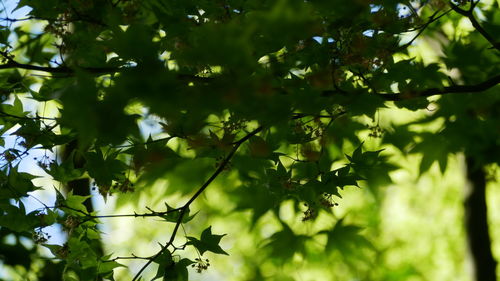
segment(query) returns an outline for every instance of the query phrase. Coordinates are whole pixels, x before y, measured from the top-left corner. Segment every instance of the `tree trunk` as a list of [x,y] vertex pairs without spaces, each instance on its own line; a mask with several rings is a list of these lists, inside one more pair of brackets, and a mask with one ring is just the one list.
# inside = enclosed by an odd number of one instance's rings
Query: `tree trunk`
[[[78,142],[75,140],[66,145],[63,155],[63,159],[68,159],[73,153],[73,163],[75,168],[83,168],[86,162],[78,151]],[[72,180],[67,183],[67,190],[72,191],[74,195],[85,196],[90,196],[90,182],[88,178]],[[93,243],[90,244],[92,248],[95,252],[98,257],[102,257],[104,254],[103,246],[100,239],[98,240],[92,240]],[[86,208],[88,213],[94,212],[94,207],[90,198],[89,198],[83,202]],[[99,277],[96,281],[102,281],[103,279]]]
[[486,197],[486,176],[482,166],[471,156],[466,156],[466,164],[467,178],[470,189],[470,193],[465,201],[466,227],[469,245],[473,260],[476,281],[496,281],[496,261],[492,255],[491,246],[491,242],[488,227]]
[[[82,152],[78,151],[79,147],[77,140],[73,140],[65,146],[64,152],[62,156],[63,160],[69,159],[73,154],[73,164],[75,168],[83,168],[85,164],[85,161],[82,155]],[[68,182],[67,187],[67,191],[72,191],[74,195],[85,196],[90,196],[90,182],[88,178],[82,178],[84,179],[79,179]],[[89,213],[93,211],[93,206],[90,198],[83,203]]]

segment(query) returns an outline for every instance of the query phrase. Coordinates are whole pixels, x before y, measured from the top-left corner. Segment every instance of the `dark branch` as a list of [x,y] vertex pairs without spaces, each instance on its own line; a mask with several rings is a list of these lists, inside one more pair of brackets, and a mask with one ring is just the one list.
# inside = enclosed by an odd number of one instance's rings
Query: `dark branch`
[[146,145],[161,142],[167,142],[173,138],[175,138],[175,136],[169,136],[167,137],[161,138],[144,142],[138,143],[132,143],[120,145],[112,146],[112,148],[125,148],[138,146],[142,145]]
[[404,93],[396,93],[378,94],[379,96],[388,101],[397,101],[404,100],[421,97],[427,97],[435,95],[453,94],[468,93],[481,92],[493,87],[500,83],[500,75],[497,75],[483,82],[477,84],[471,85],[456,85],[440,88],[432,88],[421,91],[416,92]]
[[27,120],[45,120],[58,121],[58,119],[56,118],[52,118],[40,116],[37,115],[36,117],[20,116],[10,114],[6,112],[4,112],[0,110],[0,116],[4,117],[8,117],[16,119]]
[[84,22],[98,25],[103,26],[108,26],[102,22],[92,18],[88,16],[80,15],[82,14],[73,15],[73,17],[71,18],[48,18],[32,16],[27,17],[23,18],[14,18],[6,17],[0,18],[0,21],[3,21],[11,23],[27,21],[34,20],[46,21],[51,22],[72,23],[77,22]]
[[[19,63],[11,59],[9,59],[7,63],[0,65],[0,69],[11,69],[15,68],[20,69],[40,71],[55,74],[74,74],[75,70],[68,67],[63,66],[59,67],[49,67],[41,66],[26,64]],[[122,69],[117,67],[99,68],[95,68],[89,67],[87,68],[80,68],[84,71],[95,74],[107,74],[117,72]]]
[[438,20],[442,17],[448,14],[451,10],[452,9],[450,9],[438,16],[436,15],[440,12],[438,11],[437,11],[430,16],[428,21],[418,28],[419,31],[417,33],[411,40],[404,44],[399,47],[400,50],[405,49],[411,45],[426,29],[430,24]]
[[36,17],[29,17],[17,19],[16,18],[2,17],[4,18],[0,18],[0,21],[4,21],[13,23],[16,22],[26,21],[30,20],[37,19]]
[[152,257],[143,257],[137,256],[133,254],[132,255],[132,256],[115,257],[115,258],[108,260],[102,261],[105,262],[113,262],[119,260],[128,260],[135,259],[144,260],[148,260]]
[[[5,52],[0,52],[0,53],[8,62],[4,64],[0,64],[0,69],[19,69],[32,70],[56,74],[73,76],[78,70],[89,73],[98,75],[111,74],[128,70],[134,69],[134,67],[79,67],[71,68],[66,66],[54,67],[40,66],[28,64],[19,63],[14,60]],[[195,75],[185,74],[177,74],[177,79],[183,80],[204,83],[214,79],[211,77],[203,77]],[[57,78],[61,78],[61,76],[56,76]]]
[[453,4],[450,0],[449,4],[454,11],[468,18],[472,24],[473,26],[494,48],[500,51],[500,42],[498,42],[482,27],[474,16],[473,13],[473,9],[477,4],[480,1],[474,2],[471,5],[471,9],[467,10],[467,11],[460,8],[457,5]]
[[299,113],[293,113],[292,116],[292,120],[293,120],[299,119],[304,117],[323,118],[328,118],[334,120],[343,115],[347,113],[346,111],[342,111],[340,112],[335,114],[329,115],[317,114]]
[[135,217],[133,218],[142,217],[161,217],[171,213],[177,212],[181,211],[182,208],[177,208],[159,212],[158,211],[154,211],[150,209],[149,208],[150,212],[146,213],[121,214],[103,215],[91,215],[90,213],[86,212],[64,205],[59,205],[51,208],[64,208],[83,214],[85,219],[79,224],[95,219],[104,218],[130,217]]
[[223,172],[230,161],[240,146],[249,139],[261,131],[264,127],[260,126],[233,144],[232,149],[224,159],[216,170],[195,193],[180,209],[180,213],[175,226],[168,242],[164,245],[162,247],[158,253],[151,257],[148,261],[137,273],[131,281],[136,281],[140,277],[142,273],[151,263],[168,249],[173,243],[184,216],[192,202],[194,202],[212,182],[216,179],[219,174]]

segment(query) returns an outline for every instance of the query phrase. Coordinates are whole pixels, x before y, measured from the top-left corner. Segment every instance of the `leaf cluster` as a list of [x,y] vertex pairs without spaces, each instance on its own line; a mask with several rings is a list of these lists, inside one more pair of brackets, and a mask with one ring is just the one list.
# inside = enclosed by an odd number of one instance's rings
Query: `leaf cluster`
[[[292,260],[295,254],[306,252],[314,235],[327,235],[325,251],[355,252],[357,243],[370,246],[357,225],[338,220],[331,228],[313,235],[297,234],[279,217],[280,207],[290,199],[304,221],[316,222],[320,215],[333,215],[344,188],[350,186],[375,188],[391,181],[389,173],[396,168],[382,147],[392,146],[404,152],[422,154],[420,173],[426,172],[436,161],[445,172],[449,154],[464,152],[477,158],[482,165],[499,162],[498,150],[500,45],[493,35],[500,29],[498,2],[490,5],[474,1],[449,2],[439,1],[350,1],[328,0],[229,1],[112,0],[101,1],[21,0],[16,8],[30,7],[25,19],[7,18],[0,22],[0,160],[0,231],[19,236],[33,235],[35,242],[47,248],[60,263],[46,263],[60,268],[65,280],[112,280],[120,259],[138,259],[144,262],[142,267],[133,269],[133,280],[139,280],[153,262],[159,265],[153,280],[188,280],[188,267],[194,267],[199,272],[209,268],[204,253],[229,254],[219,244],[224,235],[213,234],[210,226],[197,235],[184,233],[184,243],[179,236],[180,229],[193,224],[193,205],[216,179],[236,177],[225,193],[235,200],[232,212],[250,210],[253,228],[265,214],[275,214],[283,228],[271,235],[266,246],[269,255],[283,262]],[[21,166],[40,150],[44,154],[34,162],[59,186],[87,178],[105,199],[110,195],[139,197],[161,181],[168,181],[168,187],[162,197],[167,210],[161,211],[143,206],[144,212],[104,215],[87,208],[90,197],[54,188],[55,202],[27,213],[25,203],[40,187],[34,185],[35,173],[22,171]],[[95,247],[101,240],[100,222],[114,217],[157,218],[172,225],[156,253],[146,256],[113,257],[112,253],[100,253]],[[452,26],[466,17],[477,32],[448,34],[442,47],[443,56],[430,63],[414,55],[411,49],[426,32],[431,41],[441,34],[445,22]],[[437,109],[414,123],[370,126],[366,120],[380,118],[380,111],[387,107],[398,107],[413,111]],[[62,245],[46,243],[48,238],[43,229],[55,225],[63,226],[68,240]],[[414,130],[414,125],[438,124],[438,129]],[[377,140],[378,146],[364,145],[368,125],[369,137]],[[35,23],[43,28],[37,33],[29,26]],[[2,261],[9,266],[19,263],[6,258]],[[179,194],[183,203],[168,201]],[[185,249],[200,255],[194,260]],[[65,148],[69,150],[64,158],[60,151]]]

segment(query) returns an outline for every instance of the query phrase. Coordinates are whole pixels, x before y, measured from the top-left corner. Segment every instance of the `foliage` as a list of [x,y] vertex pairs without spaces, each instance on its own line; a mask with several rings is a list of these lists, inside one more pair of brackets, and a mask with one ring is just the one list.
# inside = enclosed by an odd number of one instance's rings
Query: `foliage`
[[[345,187],[369,188],[377,196],[377,187],[391,182],[390,172],[399,167],[388,158],[394,147],[405,153],[421,155],[420,173],[427,172],[436,161],[444,173],[451,153],[466,153],[483,166],[499,162],[500,95],[496,86],[500,81],[500,43],[493,35],[500,33],[499,1],[364,1],[228,0],[224,1],[114,0],[20,0],[16,8],[30,7],[26,18],[3,18],[0,34],[1,131],[0,234],[28,238],[50,250],[55,260],[37,261],[35,250],[18,245],[25,258],[3,257],[3,264],[23,266],[40,280],[51,280],[36,262],[42,262],[46,268],[58,268],[63,280],[114,280],[114,272],[129,260],[142,261],[139,267],[131,267],[132,280],[139,280],[154,262],[158,268],[152,280],[188,280],[188,267],[204,272],[210,264],[204,253],[232,254],[221,245],[226,236],[210,226],[210,210],[189,211],[211,190],[215,180],[227,182],[223,196],[231,196],[233,205],[224,207],[226,213],[251,210],[250,228],[271,213],[281,226],[262,243],[262,252],[277,264],[289,263],[297,256],[318,260],[315,239],[327,241],[319,252],[342,254],[348,266],[369,260],[380,252],[362,233],[363,227],[334,215]],[[119,217],[156,218],[173,226],[164,230],[157,251],[144,256],[118,256],[98,250],[102,232],[99,226],[105,220]],[[59,188],[73,181],[88,178],[105,199],[112,195],[125,200],[147,194],[157,183],[169,182],[166,191],[160,195],[163,209],[137,206],[148,211],[125,214],[102,214],[85,206],[89,196]],[[318,232],[305,234],[287,225],[280,211],[289,202],[304,222],[319,222],[322,216],[337,218],[334,224],[322,225]],[[408,124],[395,119],[382,129],[379,111],[388,106],[427,112]],[[33,184],[38,175],[20,171],[21,163],[42,150],[36,164],[57,183],[55,188]],[[53,191],[55,200],[27,213],[24,201],[40,188]],[[62,225],[67,235],[65,244],[47,244],[46,226]],[[441,49],[433,59],[418,55],[413,48],[427,41]],[[198,233],[186,233],[196,214],[206,216],[209,224]],[[378,145],[364,146],[366,139],[377,139]],[[7,254],[13,245],[1,244]],[[256,269],[255,280],[262,280],[261,272]]]

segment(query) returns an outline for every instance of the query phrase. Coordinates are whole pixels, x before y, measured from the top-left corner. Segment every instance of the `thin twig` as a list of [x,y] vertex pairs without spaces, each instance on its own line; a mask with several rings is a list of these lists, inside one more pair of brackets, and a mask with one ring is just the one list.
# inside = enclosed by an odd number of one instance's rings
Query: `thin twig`
[[298,113],[293,113],[292,116],[292,120],[299,119],[305,117],[323,118],[327,118],[335,120],[337,118],[346,113],[345,111],[341,111],[341,112],[334,114],[328,115],[320,114],[316,114]]
[[[76,66],[72,68],[66,66],[52,67],[42,66],[27,64],[20,63],[16,61],[6,52],[0,51],[0,55],[2,55],[7,62],[3,64],[0,64],[0,69],[21,69],[39,71],[53,74],[57,74],[59,75],[52,78],[66,78],[71,77],[75,74],[77,70],[80,70],[88,73],[100,75],[111,74],[128,70],[132,70],[136,67],[126,66],[128,67],[82,67]],[[213,80],[213,77],[204,77],[196,75],[186,74],[180,73],[176,75],[179,80],[184,80],[188,82],[192,82],[205,83],[209,81]]]
[[454,11],[468,18],[472,24],[473,26],[494,48],[500,51],[500,42],[496,41],[491,34],[488,33],[479,23],[473,14],[473,10],[476,5],[477,5],[479,1],[475,2],[472,3],[470,9],[466,11],[460,8],[457,5],[453,4],[450,0],[449,4]]
[[452,9],[449,9],[442,14],[436,17],[436,15],[440,12],[438,11],[437,11],[430,16],[428,21],[417,29],[419,30],[417,33],[410,41],[406,43],[399,47],[399,49],[404,49],[411,45],[426,29],[430,24],[438,20],[442,17],[449,13]]
[[40,116],[33,117],[23,116],[18,116],[4,112],[5,111],[0,111],[0,116],[8,117],[17,119],[26,120],[47,120],[56,121],[59,119],[55,118],[52,118]]
[[224,159],[216,170],[195,193],[182,207],[178,218],[169,240],[166,244],[161,246],[161,249],[144,264],[133,278],[132,281],[136,281],[140,277],[142,273],[152,262],[166,251],[168,247],[172,245],[174,241],[179,228],[182,222],[183,218],[189,207],[203,192],[217,177],[218,175],[224,171],[227,165],[230,161],[240,146],[246,141],[261,131],[264,127],[260,126],[235,143],[234,144],[232,149]]
[[173,138],[175,137],[173,136],[169,136],[167,137],[161,138],[149,141],[138,143],[133,143],[121,145],[112,146],[112,148],[124,148],[133,147],[141,145],[146,145],[150,144],[164,141],[168,141]]
[[102,262],[113,262],[119,260],[127,260],[134,259],[147,260],[151,258],[152,257],[140,257],[133,254],[131,255],[133,256],[116,257],[112,259],[104,261]]

